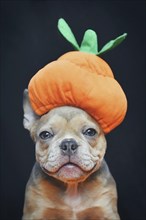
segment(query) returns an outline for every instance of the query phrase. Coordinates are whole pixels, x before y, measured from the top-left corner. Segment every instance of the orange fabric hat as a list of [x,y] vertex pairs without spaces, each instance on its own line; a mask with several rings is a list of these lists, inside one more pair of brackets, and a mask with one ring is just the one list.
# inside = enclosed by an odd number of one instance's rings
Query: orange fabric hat
[[36,73],[32,78],[29,83],[28,89],[30,101],[33,108],[36,114],[41,115],[45,114],[50,110],[56,107],[63,106],[74,106],[82,109],[89,113],[101,126],[104,132],[107,133],[109,132],[121,123],[125,116],[127,108],[127,101],[124,93],[120,85],[115,79],[111,69],[107,63],[102,59],[94,54],[80,51],[76,51],[72,52],[69,52],[60,57],[59,59],[50,63]]

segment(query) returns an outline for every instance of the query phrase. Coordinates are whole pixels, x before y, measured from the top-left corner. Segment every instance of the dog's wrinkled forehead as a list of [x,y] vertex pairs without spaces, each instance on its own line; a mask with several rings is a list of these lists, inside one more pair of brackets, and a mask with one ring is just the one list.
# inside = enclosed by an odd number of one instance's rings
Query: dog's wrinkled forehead
[[51,126],[56,125],[58,126],[62,124],[59,124],[65,122],[63,123],[71,124],[74,126],[78,126],[78,123],[81,127],[82,126],[86,124],[87,126],[89,122],[90,124],[88,125],[93,125],[99,128],[99,126],[97,122],[88,114],[83,110],[75,107],[67,106],[62,106],[64,107],[59,107],[55,108],[46,114],[41,117],[39,121],[39,126],[43,126],[45,124],[49,124],[53,125]]
[[49,112],[49,116],[51,117],[55,115],[56,115],[60,116],[64,118],[68,121],[69,121],[75,117],[75,116],[83,114],[81,115],[85,117],[86,118],[90,118],[91,120],[91,118],[86,112],[81,109],[74,107],[68,106],[65,106],[61,107],[55,108]]

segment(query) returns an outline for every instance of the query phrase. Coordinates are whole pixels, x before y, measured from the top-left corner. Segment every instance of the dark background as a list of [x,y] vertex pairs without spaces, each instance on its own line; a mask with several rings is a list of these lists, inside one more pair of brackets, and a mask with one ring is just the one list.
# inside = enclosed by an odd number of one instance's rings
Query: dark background
[[23,115],[22,106],[22,95],[24,88],[26,88],[31,77],[42,67],[49,62],[56,59],[62,54],[73,49],[71,45],[57,32],[57,20],[61,17],[65,18],[72,28],[78,41],[81,42],[85,30],[89,28],[94,30],[98,33],[100,48],[107,42],[125,32],[129,33],[127,39],[119,46],[102,57],[110,64],[116,78],[122,86],[127,96],[128,102],[128,110],[127,115],[123,123],[111,133],[107,135],[108,147],[106,158],[111,171],[117,183],[119,199],[119,210],[122,220],[145,220],[145,179],[146,175],[145,162],[146,134],[146,96],[145,92],[146,82],[145,53],[146,49],[145,44],[146,40],[145,27],[146,29],[145,14],[145,1],[99,1],[95,0],[85,1],[55,1],[1,1],[1,22],[0,26],[1,38],[1,86],[0,84],[1,104],[0,112],[1,120],[1,150],[0,154],[1,180],[0,191],[1,189],[1,220],[7,220],[12,219],[17,220],[21,220],[25,186],[30,174],[35,159],[34,154],[34,145],[22,124]]

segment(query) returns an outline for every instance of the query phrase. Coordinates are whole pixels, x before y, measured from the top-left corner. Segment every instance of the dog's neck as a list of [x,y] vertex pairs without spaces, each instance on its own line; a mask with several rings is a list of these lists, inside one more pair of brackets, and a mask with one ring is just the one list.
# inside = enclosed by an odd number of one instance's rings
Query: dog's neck
[[78,195],[78,183],[70,183],[68,184],[67,185],[66,194],[71,197],[77,197]]
[[68,185],[67,183],[67,188],[65,192],[64,200],[67,205],[68,203],[71,208],[72,206],[72,210],[73,209],[77,208],[80,204],[81,202],[81,198],[80,193],[78,189],[78,183],[69,183]]

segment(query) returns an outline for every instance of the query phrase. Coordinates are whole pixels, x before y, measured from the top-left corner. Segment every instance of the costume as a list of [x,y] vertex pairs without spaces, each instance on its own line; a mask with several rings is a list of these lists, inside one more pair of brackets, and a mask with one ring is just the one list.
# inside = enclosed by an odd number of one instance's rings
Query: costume
[[97,55],[102,54],[107,51],[112,49],[124,40],[127,34],[124,34],[108,43],[99,51],[98,48],[97,37],[95,32],[91,30],[87,30],[84,35],[83,40],[80,47],[78,44],[70,28],[64,19],[60,18],[58,24],[58,28],[61,33],[74,47],[78,51],[69,52],[64,54],[55,61],[48,64],[36,73],[29,82],[28,89],[30,101],[32,107],[36,114],[41,115],[56,107],[65,106],[72,106],[80,108],[87,112],[100,124],[105,134],[108,133],[122,122],[125,116],[127,109],[127,99],[120,85],[115,79],[111,69],[107,63]]

